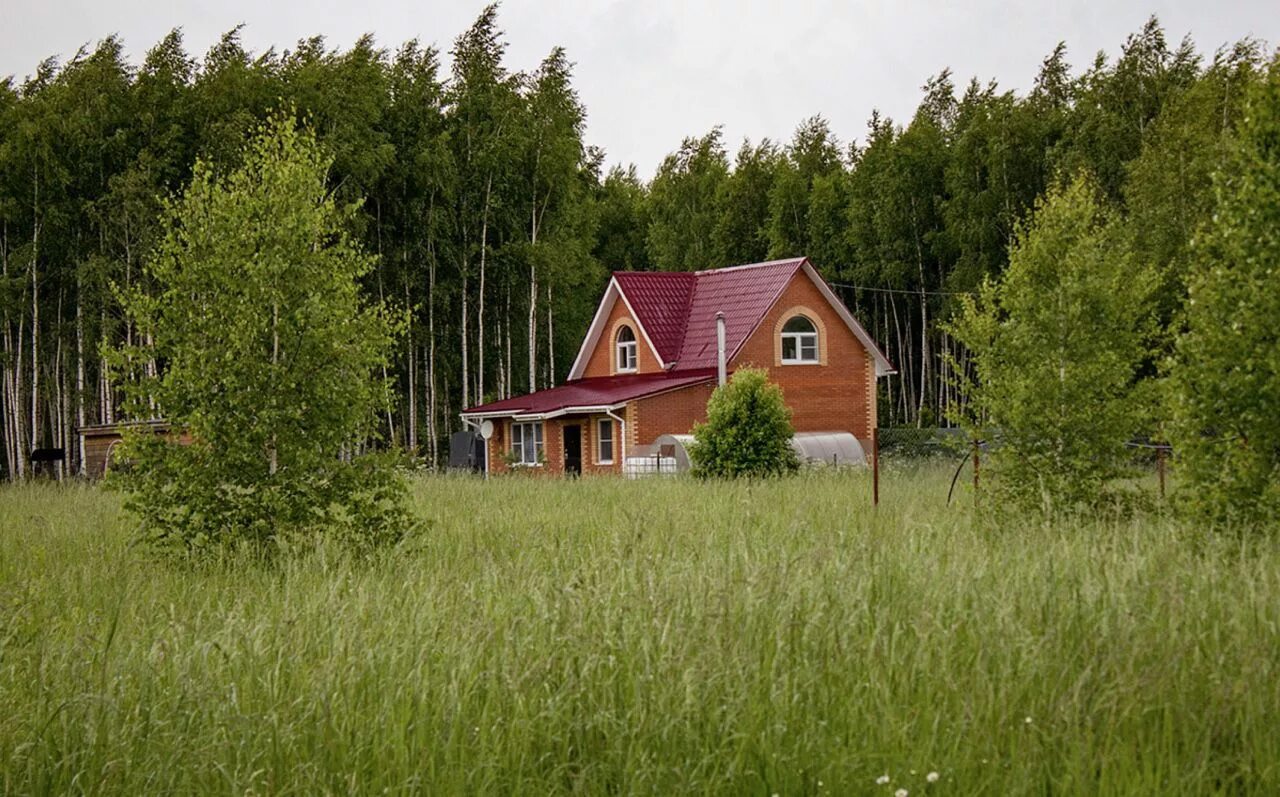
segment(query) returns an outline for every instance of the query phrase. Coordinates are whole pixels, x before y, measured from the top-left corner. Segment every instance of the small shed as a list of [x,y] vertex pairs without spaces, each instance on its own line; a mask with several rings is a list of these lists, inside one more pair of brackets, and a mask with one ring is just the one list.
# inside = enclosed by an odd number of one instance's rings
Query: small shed
[[155,434],[166,434],[170,431],[168,422],[163,420],[142,421],[89,425],[79,427],[78,432],[82,440],[84,455],[84,472],[87,477],[93,479],[103,478],[111,466],[111,459],[116,448],[120,444],[127,429],[140,428],[149,429]]

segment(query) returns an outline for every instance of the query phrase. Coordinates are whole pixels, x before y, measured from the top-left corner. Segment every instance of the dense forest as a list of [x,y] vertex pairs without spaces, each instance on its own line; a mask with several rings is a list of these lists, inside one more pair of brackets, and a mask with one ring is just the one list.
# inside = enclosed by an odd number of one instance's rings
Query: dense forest
[[1212,204],[1211,178],[1240,115],[1243,90],[1271,57],[1261,42],[1246,40],[1202,54],[1189,39],[1172,46],[1156,19],[1124,41],[1115,57],[1099,53],[1082,69],[1073,68],[1065,44],[1049,53],[1025,96],[975,79],[960,87],[946,68],[927,81],[914,117],[895,121],[873,112],[866,130],[842,140],[821,115],[800,121],[790,142],[743,141],[734,153],[718,128],[684,140],[647,181],[631,166],[607,166],[607,154],[584,143],[585,108],[574,89],[571,56],[558,48],[528,72],[508,65],[496,7],[490,7],[453,43],[446,72],[440,51],[413,41],[387,51],[368,36],[342,51],[315,37],[282,52],[248,53],[233,29],[200,60],[188,54],[176,29],[134,65],[113,36],[61,63],[47,59],[25,81],[0,80],[0,409],[4,475],[24,477],[32,448],[65,447],[68,474],[79,470],[77,426],[120,421],[120,386],[103,352],[142,336],[121,310],[121,292],[144,289],[141,266],[161,237],[164,204],[189,181],[197,158],[230,169],[251,132],[274,110],[293,111],[332,152],[331,190],[340,201],[359,204],[357,236],[379,261],[366,290],[409,314],[408,332],[397,343],[394,399],[382,412],[385,440],[436,463],[465,406],[551,385],[564,378],[610,270],[708,268],[805,253],[882,344],[900,373],[881,382],[881,425],[938,425],[953,394],[948,369],[965,358],[941,327],[963,296],[1006,267],[1010,236],[1046,189],[1083,170],[1129,227],[1134,255],[1160,274],[1151,313],[1168,329],[1181,323],[1190,242]]

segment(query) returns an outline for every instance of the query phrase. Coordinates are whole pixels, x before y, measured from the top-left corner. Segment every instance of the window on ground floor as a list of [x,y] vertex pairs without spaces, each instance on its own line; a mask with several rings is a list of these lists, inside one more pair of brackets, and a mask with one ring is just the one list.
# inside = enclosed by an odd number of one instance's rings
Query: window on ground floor
[[539,422],[529,422],[525,423],[512,423],[511,450],[516,464],[525,465],[532,465],[539,464],[543,457],[543,424]]
[[609,419],[601,419],[598,423],[597,446],[597,464],[612,464],[614,459],[613,421]]

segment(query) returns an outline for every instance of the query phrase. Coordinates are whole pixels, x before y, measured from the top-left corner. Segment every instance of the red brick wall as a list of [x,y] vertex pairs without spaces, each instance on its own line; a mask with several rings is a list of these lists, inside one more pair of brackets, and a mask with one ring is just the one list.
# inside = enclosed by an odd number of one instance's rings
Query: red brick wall
[[602,334],[594,349],[590,354],[584,369],[583,377],[609,376],[614,373],[615,358],[614,347],[615,337],[619,324],[624,322],[630,325],[637,340],[637,373],[649,373],[661,371],[656,355],[645,339],[644,335],[627,310],[625,303],[619,298],[615,303],[605,322]]
[[[539,468],[529,468],[517,466],[516,470],[557,475],[564,474],[564,454],[563,439],[564,427],[572,425],[582,426],[582,472],[586,474],[607,473],[620,473],[622,468],[621,451],[621,434],[616,421],[614,421],[614,458],[612,464],[600,464],[596,463],[597,451],[598,419],[609,419],[604,415],[570,417],[543,421],[545,467]],[[495,433],[488,443],[488,450],[491,474],[504,473],[509,470],[505,458],[510,446],[512,421],[508,419],[495,421]]]
[[[770,311],[730,364],[731,369],[747,366],[765,367],[769,372],[769,379],[780,386],[793,413],[793,424],[797,432],[848,431],[868,446],[875,419],[875,393],[874,360],[807,275],[799,271]],[[798,309],[815,321],[820,333],[820,364],[783,365],[780,361],[780,327]]]
[[713,382],[686,387],[634,401],[629,406],[634,408],[628,419],[628,445],[650,445],[662,434],[688,434],[695,423],[705,421],[707,403],[715,386]]

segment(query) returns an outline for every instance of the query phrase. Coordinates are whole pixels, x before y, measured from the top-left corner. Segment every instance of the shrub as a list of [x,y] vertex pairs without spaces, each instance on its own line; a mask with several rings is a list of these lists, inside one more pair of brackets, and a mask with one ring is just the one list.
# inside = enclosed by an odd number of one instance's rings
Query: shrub
[[728,383],[714,391],[708,403],[706,423],[694,427],[695,442],[690,451],[694,474],[705,477],[763,477],[787,474],[798,470],[799,461],[790,441],[794,434],[790,411],[778,386],[769,382],[765,370],[748,368],[736,371]]

